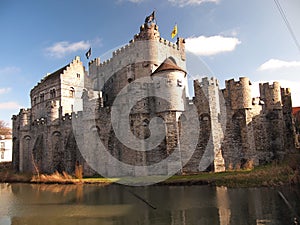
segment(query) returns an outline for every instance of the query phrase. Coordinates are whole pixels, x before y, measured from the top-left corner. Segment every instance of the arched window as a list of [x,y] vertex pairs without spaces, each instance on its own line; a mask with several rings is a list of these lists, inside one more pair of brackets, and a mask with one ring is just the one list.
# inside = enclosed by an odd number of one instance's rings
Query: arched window
[[37,102],[37,98],[36,95],[33,99],[33,104],[34,106]]
[[71,87],[69,91],[69,97],[74,98],[75,96],[75,91],[73,87]]
[[44,100],[44,93],[40,93],[40,102],[43,102]]
[[51,89],[50,92],[50,98],[55,98],[56,96],[56,90],[55,89]]

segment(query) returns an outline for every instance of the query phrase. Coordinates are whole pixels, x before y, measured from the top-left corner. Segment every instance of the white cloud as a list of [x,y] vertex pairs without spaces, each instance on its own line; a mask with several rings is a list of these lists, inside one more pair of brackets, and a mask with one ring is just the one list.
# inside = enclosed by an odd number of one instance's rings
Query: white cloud
[[128,1],[129,2],[138,4],[143,2],[146,0],[117,0],[118,5],[120,3],[127,2]]
[[12,74],[20,72],[20,68],[12,66],[7,66],[9,67],[0,68],[0,74]]
[[200,5],[200,4],[209,2],[213,3],[217,3],[221,0],[167,0],[171,3],[176,6],[181,7],[189,6],[194,5]]
[[277,59],[271,59],[259,66],[258,70],[260,71],[269,70],[276,70],[286,68],[292,68],[299,67],[300,69],[300,61],[285,61]]
[[229,52],[235,50],[236,46],[242,42],[237,38],[235,37],[226,37],[219,35],[215,35],[217,36],[213,36],[207,37],[203,36],[187,38],[186,41],[186,50],[197,55],[205,56],[209,56],[218,54],[224,52]]
[[0,88],[0,94],[5,94],[10,92],[11,90],[11,88]]
[[81,50],[87,50],[90,46],[90,42],[88,41],[82,41],[70,43],[67,41],[61,41],[63,42],[58,42],[47,48],[46,47],[46,52],[51,56],[55,57],[60,58],[66,55],[67,54],[75,52]]
[[144,1],[145,0],[128,0],[129,2],[136,3],[140,3]]
[[1,110],[16,109],[22,108],[22,106],[21,106],[16,102],[3,102],[1,103],[0,104],[0,108]]

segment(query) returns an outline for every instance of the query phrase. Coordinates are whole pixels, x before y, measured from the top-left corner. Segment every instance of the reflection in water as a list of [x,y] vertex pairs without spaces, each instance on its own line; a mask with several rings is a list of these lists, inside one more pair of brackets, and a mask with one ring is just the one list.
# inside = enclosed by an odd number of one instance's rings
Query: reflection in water
[[[117,225],[138,224],[182,225],[213,224],[221,225],[232,224],[293,224],[292,214],[278,195],[277,190],[269,188],[235,189],[228,189],[224,187],[192,186],[160,186],[138,187],[129,187],[118,185],[114,185],[103,187],[95,185],[58,185],[0,184],[0,225],[22,225],[26,224],[35,225],[50,225],[58,224],[62,225],[91,224]],[[299,193],[290,188],[281,190],[289,200],[292,207],[299,213]]]
[[226,187],[216,187],[216,192],[217,204],[219,211],[219,217],[220,225],[226,225],[230,224],[230,218],[231,212],[229,204],[229,199]]

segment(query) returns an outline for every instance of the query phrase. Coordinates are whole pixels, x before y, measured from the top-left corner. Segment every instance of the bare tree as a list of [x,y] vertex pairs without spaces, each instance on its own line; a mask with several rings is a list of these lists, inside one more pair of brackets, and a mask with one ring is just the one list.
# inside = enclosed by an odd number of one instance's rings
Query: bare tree
[[0,135],[9,135],[11,131],[11,130],[8,126],[8,125],[5,121],[1,120],[0,121]]

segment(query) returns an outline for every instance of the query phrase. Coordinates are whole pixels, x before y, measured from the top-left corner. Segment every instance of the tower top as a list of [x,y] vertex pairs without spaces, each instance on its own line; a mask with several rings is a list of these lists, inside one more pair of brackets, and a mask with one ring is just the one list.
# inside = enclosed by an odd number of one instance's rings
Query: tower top
[[154,23],[144,23],[140,28],[140,32],[134,36],[134,41],[149,40],[159,40],[160,36],[160,34],[158,30],[158,26]]

